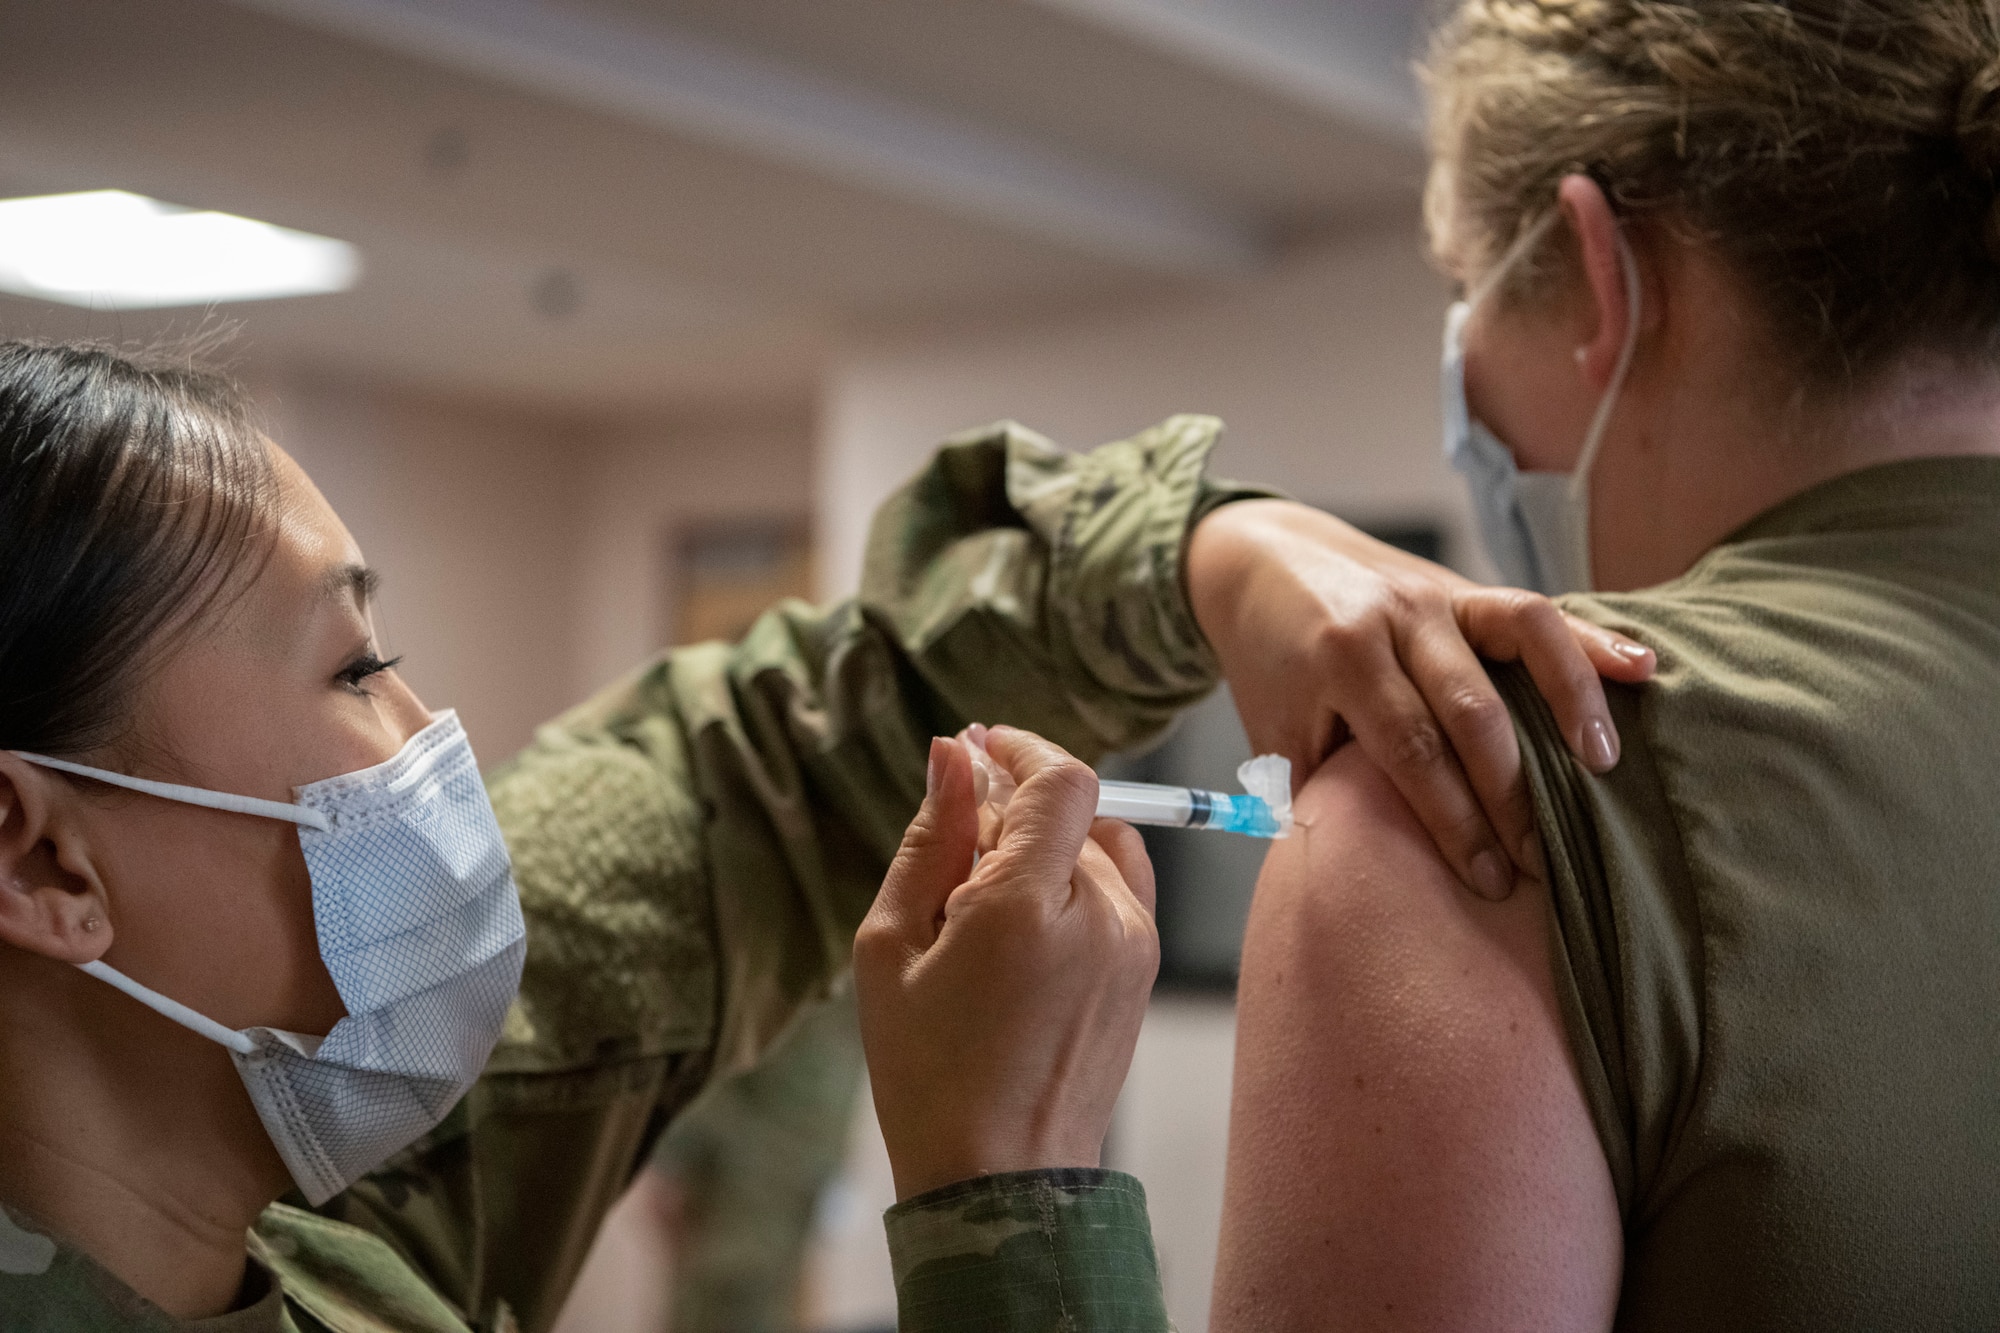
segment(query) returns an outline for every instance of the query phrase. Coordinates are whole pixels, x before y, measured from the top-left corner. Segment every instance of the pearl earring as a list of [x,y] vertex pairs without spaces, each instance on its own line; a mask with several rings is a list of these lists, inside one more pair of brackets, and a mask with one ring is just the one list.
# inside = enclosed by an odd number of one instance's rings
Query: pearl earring
[[82,924],[82,929],[87,933],[93,933],[99,928],[100,924],[99,918],[95,915],[91,915],[86,918]]

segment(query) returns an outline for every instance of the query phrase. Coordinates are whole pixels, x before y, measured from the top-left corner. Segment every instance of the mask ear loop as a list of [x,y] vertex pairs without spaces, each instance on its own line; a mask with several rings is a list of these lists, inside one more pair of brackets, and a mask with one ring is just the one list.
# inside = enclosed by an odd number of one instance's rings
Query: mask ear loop
[[99,960],[76,965],[80,970],[110,985],[170,1020],[239,1054],[250,1055],[258,1049],[257,1042],[244,1034],[228,1028],[185,1005],[147,987]]
[[111,785],[186,804],[286,821],[324,832],[332,828],[329,819],[320,811],[293,804],[134,777],[65,760],[23,751],[11,751],[17,758],[42,767],[86,777]]
[[1628,326],[1612,376],[1597,406],[1577,461],[1570,474],[1568,488],[1571,501],[1580,501],[1587,492],[1589,473],[1602,444],[1615,406],[1635,353],[1640,323],[1641,283],[1635,257],[1621,228],[1615,233],[1627,300]]
[[1464,303],[1469,310],[1476,308],[1499,284],[1520,259],[1546,236],[1560,216],[1559,211],[1551,210],[1520,234],[1482,280],[1467,292]]

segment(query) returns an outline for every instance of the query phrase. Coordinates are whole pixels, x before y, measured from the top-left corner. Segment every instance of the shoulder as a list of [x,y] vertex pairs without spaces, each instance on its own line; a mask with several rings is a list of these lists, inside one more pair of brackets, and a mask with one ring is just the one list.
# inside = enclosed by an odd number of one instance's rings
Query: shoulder
[[1315,946],[1367,956],[1379,953],[1375,943],[1389,937],[1423,935],[1442,946],[1469,947],[1477,940],[1529,962],[1545,954],[1545,898],[1534,881],[1521,879],[1516,893],[1503,902],[1489,902],[1467,891],[1389,777],[1355,745],[1337,751],[1305,784],[1295,803],[1298,828],[1293,837],[1274,843],[1260,879],[1253,913],[1258,920],[1327,932]]
[[1656,587],[1627,593],[1576,595],[1561,598],[1565,611],[1629,635],[1657,651],[1660,672],[1640,693],[1649,714],[1672,719],[1671,731],[1725,717],[1740,726],[1758,709],[1790,708],[1835,690],[1865,690],[1870,679],[1881,685],[1926,671],[1926,662],[1987,647],[1966,643],[1966,611],[1985,619],[1965,583],[1930,570],[1919,542],[1902,561],[1860,560],[1829,537],[1802,537],[1722,547],[1709,553],[1684,576]]
[[[1446,1082],[1479,1089],[1489,1106],[1495,1079],[1509,1081],[1529,1071],[1561,1075],[1562,1041],[1549,978],[1546,890],[1525,879],[1506,902],[1487,902],[1463,887],[1395,786],[1358,748],[1349,745],[1310,779],[1297,800],[1298,833],[1273,846],[1258,885],[1245,945],[1242,1003],[1254,1019],[1270,1007],[1337,1020],[1347,1041],[1406,1064],[1422,1057],[1425,1078],[1438,1093]],[[1411,1109],[1442,1122],[1469,1114],[1470,1102],[1441,1095],[1433,1104]]]
[[1300,833],[1275,845],[1258,887],[1244,949],[1229,1180],[1216,1306],[1240,1326],[1377,1325],[1391,1308],[1394,1322],[1466,1328],[1605,1328],[1615,1305],[1622,1240],[1608,1174],[1571,1062],[1550,976],[1546,892],[1527,882],[1505,903],[1484,903],[1459,884],[1393,786],[1351,745],[1319,770],[1299,796]]
[[530,936],[523,986],[491,1068],[508,1072],[536,1072],[700,1048],[711,1039],[714,995],[713,908],[704,841],[706,815],[677,722],[658,697],[665,689],[658,668],[615,688],[540,731],[530,746],[494,773],[487,786],[506,840]]
[[579,711],[540,729],[532,744],[492,773],[487,786],[513,857],[517,879],[528,894],[554,894],[602,879],[661,878],[700,869],[702,808],[689,777],[685,744],[669,713],[625,720],[594,717]]
[[24,1217],[16,1217],[0,1206],[0,1333],[176,1333],[183,1325],[137,1295],[86,1254],[39,1231]]

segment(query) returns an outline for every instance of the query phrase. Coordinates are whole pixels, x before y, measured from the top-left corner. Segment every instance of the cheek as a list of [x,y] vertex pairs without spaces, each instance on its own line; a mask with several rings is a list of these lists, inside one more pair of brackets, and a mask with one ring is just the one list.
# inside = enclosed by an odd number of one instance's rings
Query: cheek
[[155,989],[232,1028],[262,1025],[319,1036],[345,1013],[318,951],[309,875],[294,830],[278,822],[190,809],[187,816],[126,821],[122,850],[107,874],[116,937],[108,961]]
[[1567,472],[1574,466],[1597,403],[1567,344],[1551,337],[1505,333],[1496,328],[1483,330],[1468,345],[1466,364],[1466,394],[1471,413],[1507,445],[1523,471]]

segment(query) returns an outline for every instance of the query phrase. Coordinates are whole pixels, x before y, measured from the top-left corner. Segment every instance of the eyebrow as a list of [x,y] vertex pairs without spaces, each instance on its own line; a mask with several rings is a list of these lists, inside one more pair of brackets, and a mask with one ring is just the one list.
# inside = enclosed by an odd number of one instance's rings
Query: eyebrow
[[357,605],[365,610],[380,586],[381,577],[378,571],[364,565],[346,564],[329,571],[325,581],[325,592],[331,597],[351,596]]

